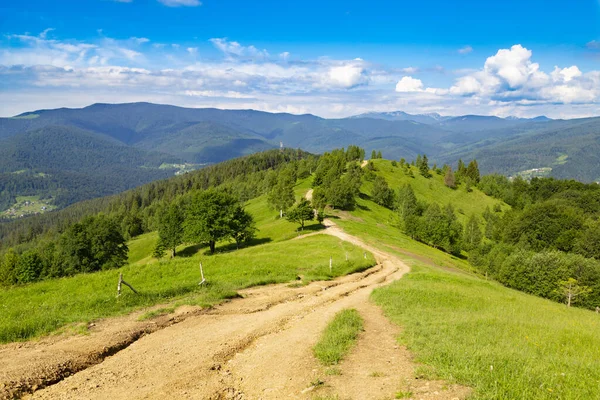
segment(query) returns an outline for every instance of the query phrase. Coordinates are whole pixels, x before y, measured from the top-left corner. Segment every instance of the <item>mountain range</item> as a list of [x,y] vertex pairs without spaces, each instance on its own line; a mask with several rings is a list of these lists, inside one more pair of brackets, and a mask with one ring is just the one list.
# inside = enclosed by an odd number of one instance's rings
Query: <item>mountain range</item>
[[600,178],[600,165],[597,154],[600,149],[600,118],[568,120],[552,120],[546,117],[526,118],[469,115],[449,117],[434,113],[413,115],[401,111],[363,114],[347,118],[327,119],[311,115],[298,115],[245,110],[197,109],[147,103],[96,104],[80,109],[65,108],[27,112],[11,118],[0,118],[0,211],[7,208],[21,195],[41,195],[53,198],[56,206],[63,207],[76,201],[121,191],[153,180],[170,176],[186,165],[192,168],[283,145],[316,153],[355,144],[368,150],[381,150],[385,158],[413,160],[417,154],[427,154],[431,162],[455,164],[459,158],[467,159],[476,158],[483,173],[497,172],[509,175],[533,168],[552,168],[550,175],[592,182]]

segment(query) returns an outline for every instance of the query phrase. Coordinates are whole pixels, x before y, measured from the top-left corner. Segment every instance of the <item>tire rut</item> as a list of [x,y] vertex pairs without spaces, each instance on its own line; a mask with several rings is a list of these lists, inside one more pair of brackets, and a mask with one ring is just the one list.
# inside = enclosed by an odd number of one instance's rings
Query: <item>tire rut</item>
[[[286,284],[252,288],[240,291],[243,298],[229,301],[197,315],[191,315],[175,324],[142,336],[124,348],[103,358],[100,362],[32,394],[31,399],[102,399],[161,398],[254,399],[309,398],[320,389],[311,384],[324,373],[312,355],[312,348],[329,320],[341,309],[355,307],[363,312],[369,307],[378,308],[368,302],[372,289],[401,278],[409,268],[399,260],[345,233],[330,221],[325,220],[326,228],[322,233],[329,234],[362,247],[374,254],[378,262],[377,266],[363,272],[338,278],[329,282],[315,282],[295,289]],[[394,353],[406,376],[413,376],[414,365],[407,354],[398,353],[394,335],[385,342],[393,345],[384,351]],[[401,385],[397,382],[380,388],[367,384],[367,392],[379,398],[394,397],[390,389]],[[435,391],[444,394],[440,398],[455,398],[457,392]],[[331,379],[328,388],[335,392],[335,380]],[[348,398],[375,398],[371,397],[354,397],[358,392]]]

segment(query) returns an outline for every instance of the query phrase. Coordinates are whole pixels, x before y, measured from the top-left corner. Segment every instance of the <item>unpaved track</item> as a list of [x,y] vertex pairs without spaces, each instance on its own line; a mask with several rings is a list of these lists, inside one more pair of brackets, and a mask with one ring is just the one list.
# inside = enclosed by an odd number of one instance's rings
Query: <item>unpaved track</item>
[[[392,399],[398,391],[411,391],[415,398],[464,398],[469,391],[462,387],[414,379],[414,365],[407,351],[396,344],[397,330],[368,299],[371,290],[400,278],[409,270],[399,259],[380,251],[345,233],[331,222],[326,220],[326,233],[362,247],[374,254],[379,265],[363,273],[350,275],[328,282],[315,282],[300,288],[292,288],[287,285],[274,285],[240,291],[244,298],[226,303],[200,315],[192,315],[181,322],[142,337],[126,348],[94,365],[32,395],[35,399],[122,399],[141,398],[254,399],[310,398],[327,394],[339,395],[342,399]],[[319,335],[336,312],[349,307],[357,309],[365,320],[365,330],[348,358],[338,366],[339,375],[328,375],[325,368],[319,365],[312,354],[312,346],[318,341]],[[313,385],[319,381],[325,384]]]

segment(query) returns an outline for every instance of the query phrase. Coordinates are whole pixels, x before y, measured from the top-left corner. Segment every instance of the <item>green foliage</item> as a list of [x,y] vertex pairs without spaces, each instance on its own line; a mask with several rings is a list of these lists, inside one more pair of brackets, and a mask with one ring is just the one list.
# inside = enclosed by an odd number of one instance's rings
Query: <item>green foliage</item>
[[324,365],[334,365],[339,363],[354,344],[363,328],[363,320],[359,313],[354,309],[346,309],[337,313],[331,322],[327,326],[320,339],[313,349],[315,357]]
[[176,257],[176,247],[183,243],[183,238],[184,232],[183,227],[184,219],[183,212],[177,203],[173,202],[162,210],[158,216],[159,221],[158,226],[158,237],[157,246],[154,254],[158,258],[162,257],[162,254],[165,249],[169,249],[171,252],[171,257]]
[[549,248],[567,251],[572,250],[573,244],[584,226],[584,218],[582,212],[557,200],[539,203],[529,206],[505,227],[504,237],[507,242],[515,244],[520,244],[537,251]]
[[295,200],[293,188],[295,183],[295,178],[290,169],[286,169],[280,173],[278,177],[277,183],[273,188],[269,194],[268,200],[270,205],[275,209],[280,210],[280,217],[283,213],[283,212],[293,205]]
[[465,175],[468,179],[469,178],[472,182],[477,183],[480,181],[480,174],[478,164],[477,162],[474,158],[469,164],[466,170]]
[[192,193],[188,198],[186,202],[186,214],[184,225],[185,238],[188,243],[195,243],[208,244],[211,253],[214,253],[218,241],[227,239],[232,233],[230,225],[238,201],[235,197],[221,190],[210,189],[202,192]]
[[[23,340],[46,334],[66,325],[92,321],[99,318],[124,314],[134,310],[175,300],[174,305],[186,304],[208,306],[235,296],[237,290],[251,286],[294,281],[298,275],[302,275],[305,282],[330,279],[338,276],[363,270],[375,264],[373,256],[368,254],[367,260],[363,258],[363,250],[348,243],[341,247],[338,239],[327,235],[317,235],[298,240],[290,241],[275,240],[270,243],[247,247],[236,251],[220,253],[207,257],[200,252],[191,252],[190,257],[180,257],[170,260],[139,263],[123,267],[119,270],[103,271],[54,280],[46,280],[23,286],[16,286],[0,290],[0,302],[2,309],[0,316],[0,343]],[[139,296],[126,291],[119,299],[115,299],[116,285],[120,271],[124,274],[125,279],[139,291]],[[201,258],[208,285],[198,286],[199,278],[198,263]],[[329,256],[334,258],[333,271],[329,271]],[[290,224],[284,220],[277,220],[290,230]],[[266,202],[262,197],[260,206],[267,211]],[[344,262],[346,251],[349,255],[349,262]],[[262,229],[267,230],[263,224],[258,226]],[[149,245],[147,256],[152,252]]]
[[128,248],[117,221],[113,218],[100,214],[95,217],[88,217],[73,225],[62,234],[59,241],[55,263],[50,268],[46,275],[52,277],[67,276],[83,272],[93,272],[105,269],[119,268],[127,262],[127,256]]
[[254,220],[251,214],[245,210],[242,206],[238,204],[234,208],[233,214],[231,220],[229,221],[230,235],[235,242],[238,249],[241,245],[249,243],[253,239],[255,238],[257,230]]
[[475,215],[471,215],[465,226],[463,238],[463,246],[466,251],[471,251],[479,247],[482,241],[482,234],[477,217]]
[[395,201],[395,194],[393,190],[389,188],[386,179],[378,175],[373,182],[373,188],[371,194],[373,201],[378,204],[388,208],[393,208]]
[[590,221],[588,225],[581,233],[579,237],[576,241],[574,247],[575,252],[584,256],[588,258],[594,258],[600,261],[600,221]]
[[295,207],[290,210],[286,216],[287,220],[292,222],[299,223],[302,231],[306,221],[313,220],[315,216],[314,212],[313,207],[309,201],[303,198]]

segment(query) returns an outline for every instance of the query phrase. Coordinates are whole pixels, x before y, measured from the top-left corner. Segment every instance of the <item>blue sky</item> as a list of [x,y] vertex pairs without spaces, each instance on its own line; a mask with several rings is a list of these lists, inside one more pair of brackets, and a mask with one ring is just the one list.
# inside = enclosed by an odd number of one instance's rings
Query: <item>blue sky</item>
[[40,108],[79,107],[96,102],[148,101],[196,107],[248,108],[339,117],[370,111],[436,112],[455,115],[470,113],[501,115],[569,117],[599,115],[600,83],[600,4],[599,0],[561,1],[549,0],[459,1],[271,1],[251,2],[215,0],[137,0],[21,1],[3,0],[0,4],[0,115],[5,116]]

